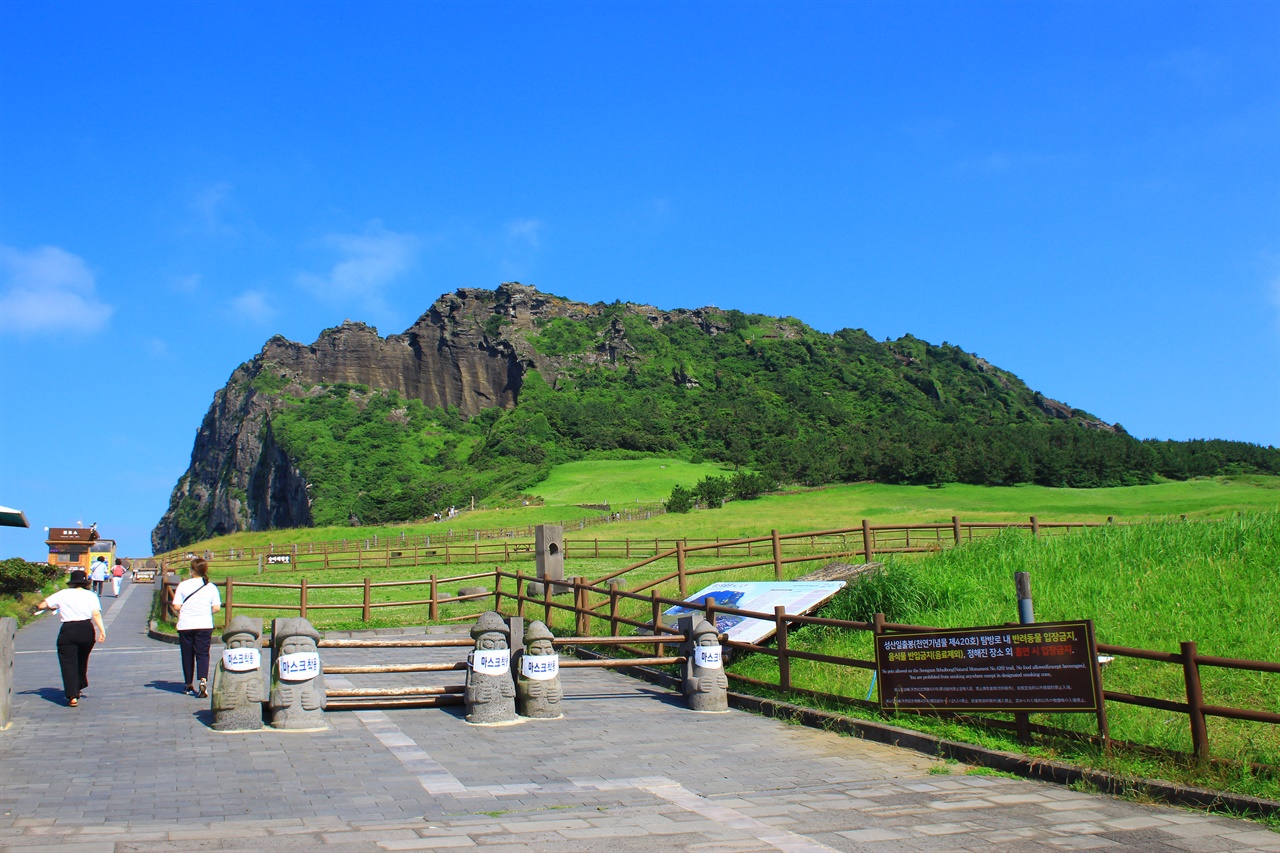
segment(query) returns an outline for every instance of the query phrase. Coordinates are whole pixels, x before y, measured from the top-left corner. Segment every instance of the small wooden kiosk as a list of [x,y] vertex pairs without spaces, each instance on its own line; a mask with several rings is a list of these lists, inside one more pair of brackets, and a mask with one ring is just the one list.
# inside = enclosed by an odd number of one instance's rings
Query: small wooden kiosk
[[46,543],[49,548],[48,564],[58,566],[68,573],[77,569],[88,571],[92,560],[101,555],[109,565],[113,564],[117,545],[114,540],[101,538],[96,527],[50,528],[48,531],[49,535]]

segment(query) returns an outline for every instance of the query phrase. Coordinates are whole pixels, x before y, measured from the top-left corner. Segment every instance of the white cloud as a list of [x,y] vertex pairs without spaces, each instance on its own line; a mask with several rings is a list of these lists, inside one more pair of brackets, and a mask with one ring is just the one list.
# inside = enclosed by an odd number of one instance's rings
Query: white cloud
[[94,332],[105,326],[115,308],[98,300],[94,275],[82,258],[55,246],[44,246],[28,251],[0,245],[0,319],[0,331],[26,334],[54,331]]
[[526,244],[528,248],[537,251],[540,247],[540,239],[543,223],[536,219],[522,219],[509,222],[506,227],[507,236],[509,241]]
[[238,318],[252,322],[264,322],[270,320],[275,314],[275,309],[271,306],[263,292],[249,289],[230,301],[233,311]]
[[353,298],[362,299],[376,304],[381,302],[382,292],[391,282],[411,268],[416,257],[420,242],[415,236],[385,230],[379,223],[373,222],[365,234],[333,234],[325,237],[323,243],[339,257],[332,268],[322,275],[306,272],[299,274],[297,283],[317,296],[337,301]]
[[201,229],[209,234],[225,236],[238,236],[242,228],[231,223],[228,219],[234,215],[232,196],[232,186],[225,182],[217,182],[198,189],[192,195],[189,202],[190,208],[195,215]]

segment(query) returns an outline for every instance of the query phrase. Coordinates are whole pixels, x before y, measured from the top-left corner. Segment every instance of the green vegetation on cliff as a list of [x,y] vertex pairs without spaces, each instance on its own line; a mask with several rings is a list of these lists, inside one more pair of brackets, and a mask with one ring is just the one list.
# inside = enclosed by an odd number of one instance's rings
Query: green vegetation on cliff
[[[585,318],[543,317],[523,331],[503,321],[485,324],[486,333],[527,341],[541,367],[527,365],[515,409],[489,408],[469,419],[388,392],[350,384],[320,386],[299,397],[286,397],[270,423],[277,439],[309,482],[314,524],[342,524],[353,515],[368,524],[412,519],[475,498],[511,498],[528,491],[558,464],[580,459],[670,455],[761,472],[765,482],[813,485],[867,480],[915,485],[1032,483],[1058,487],[1105,487],[1151,483],[1156,476],[1178,478],[1225,473],[1280,473],[1280,450],[1233,442],[1141,442],[1083,412],[1042,397],[1017,378],[952,345],[935,346],[910,336],[881,344],[859,329],[822,334],[797,321],[726,311],[683,312],[660,322],[628,305],[596,306]],[[280,394],[281,387],[261,385],[260,392]]]

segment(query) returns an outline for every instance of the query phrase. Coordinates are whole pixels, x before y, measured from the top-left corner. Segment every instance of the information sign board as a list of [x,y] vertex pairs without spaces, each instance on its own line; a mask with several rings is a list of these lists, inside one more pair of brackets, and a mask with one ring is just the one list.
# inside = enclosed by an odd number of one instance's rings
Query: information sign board
[[[845,581],[817,582],[739,582],[729,581],[712,584],[686,599],[689,605],[672,607],[664,612],[670,617],[704,612],[706,599],[711,599],[716,605],[734,609],[771,614],[776,606],[783,606],[787,614],[804,615],[831,598],[845,585]],[[717,630],[728,635],[730,641],[756,644],[774,634],[776,625],[772,619],[764,620],[726,614],[716,614]]]
[[885,634],[876,637],[877,676],[882,707],[887,710],[972,710],[995,711],[1097,711],[1096,654],[1091,621],[1082,621]]

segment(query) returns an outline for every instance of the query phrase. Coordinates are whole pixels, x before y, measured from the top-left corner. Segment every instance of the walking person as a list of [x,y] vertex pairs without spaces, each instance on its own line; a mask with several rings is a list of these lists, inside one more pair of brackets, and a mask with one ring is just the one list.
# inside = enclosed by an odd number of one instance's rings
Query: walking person
[[89,655],[96,642],[105,642],[106,636],[101,613],[101,604],[98,595],[88,590],[89,580],[84,571],[76,570],[71,573],[68,588],[52,594],[37,604],[37,610],[56,610],[62,622],[56,645],[66,699],[71,707],[78,706],[80,695],[89,684],[87,673]]
[[108,566],[104,557],[98,556],[91,565],[89,578],[92,582],[93,588],[92,590],[95,595],[101,596],[105,582],[109,576]]
[[208,580],[208,561],[196,556],[190,566],[191,577],[179,584],[174,593],[172,607],[178,614],[177,629],[179,639],[186,694],[203,698],[207,697],[207,682],[209,666],[209,653],[213,624],[213,614],[221,610],[220,594],[216,585]]
[[113,597],[119,598],[120,587],[125,571],[121,558],[116,558],[115,563],[111,571],[112,579]]

